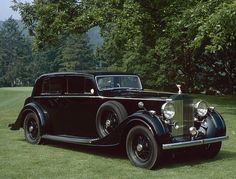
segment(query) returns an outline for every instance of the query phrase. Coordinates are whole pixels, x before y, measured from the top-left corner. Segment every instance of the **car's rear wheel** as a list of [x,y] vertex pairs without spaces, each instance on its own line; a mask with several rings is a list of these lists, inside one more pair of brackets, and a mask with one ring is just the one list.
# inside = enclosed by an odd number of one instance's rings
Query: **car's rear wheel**
[[126,139],[126,150],[128,157],[132,164],[138,167],[144,168],[151,169],[159,162],[160,156],[160,149],[151,131],[147,128],[143,126],[134,126],[129,132]]
[[24,120],[24,124],[23,125],[25,137],[26,141],[32,144],[39,144],[41,141],[42,140],[41,135],[41,128],[38,116],[33,112],[31,112],[27,114]]
[[96,118],[96,126],[99,137],[101,137],[101,138],[106,136],[115,130],[117,127],[127,116],[128,115],[126,110],[122,104],[116,101],[108,101],[103,104],[102,104],[98,110]]

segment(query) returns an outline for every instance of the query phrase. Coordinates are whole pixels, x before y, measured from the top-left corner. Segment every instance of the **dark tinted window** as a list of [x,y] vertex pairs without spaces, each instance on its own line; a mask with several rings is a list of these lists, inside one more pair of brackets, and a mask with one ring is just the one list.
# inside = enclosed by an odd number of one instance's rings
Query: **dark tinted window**
[[68,77],[67,80],[67,92],[70,93],[84,93],[84,77],[79,77],[76,76],[72,77]]
[[91,94],[92,93],[93,94],[95,89],[94,86],[93,81],[90,79],[86,79],[85,82],[85,93]]
[[50,79],[45,79],[42,83],[42,93],[49,93],[50,91],[49,92]]
[[54,77],[50,78],[43,80],[42,85],[42,94],[60,94],[64,93],[65,89],[65,79],[62,77]]

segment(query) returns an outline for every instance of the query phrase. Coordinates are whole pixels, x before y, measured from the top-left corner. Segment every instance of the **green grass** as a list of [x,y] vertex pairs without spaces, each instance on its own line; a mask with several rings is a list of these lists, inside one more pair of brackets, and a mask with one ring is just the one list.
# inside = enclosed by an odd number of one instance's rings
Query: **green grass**
[[10,131],[6,125],[15,122],[18,114],[23,105],[25,98],[31,94],[32,88],[0,88],[0,178],[88,178],[175,178],[236,178],[236,119],[236,96],[227,96],[219,97],[198,95],[194,97],[204,99],[214,106],[222,114],[226,121],[227,129],[227,133],[231,139],[224,142],[221,150],[216,158],[209,160],[198,159],[190,157],[185,157],[181,155],[176,159],[168,160],[158,169],[151,171],[133,167],[130,163],[125,154],[122,154],[117,148],[99,148],[87,147],[51,142],[44,145],[33,145],[29,144],[25,141],[22,129],[18,131]]

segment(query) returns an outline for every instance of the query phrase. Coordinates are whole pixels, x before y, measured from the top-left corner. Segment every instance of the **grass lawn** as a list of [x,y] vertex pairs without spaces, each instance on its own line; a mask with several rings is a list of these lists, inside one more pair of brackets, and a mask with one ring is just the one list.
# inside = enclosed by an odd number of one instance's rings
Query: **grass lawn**
[[194,159],[190,157],[179,156],[175,159],[169,159],[159,168],[153,171],[137,168],[132,166],[126,156],[116,148],[96,148],[73,145],[62,144],[62,143],[49,142],[45,145],[33,145],[29,144],[25,141],[22,129],[18,131],[10,131],[7,126],[15,121],[23,105],[25,98],[31,94],[32,88],[25,87],[23,88],[0,88],[0,178],[70,178],[158,178],[184,178],[188,179],[193,178],[236,178],[236,96],[228,96],[220,97],[197,95],[195,97],[207,100],[211,104],[219,111],[226,120],[227,130],[227,134],[231,138],[224,142],[221,150],[217,157],[210,160]]

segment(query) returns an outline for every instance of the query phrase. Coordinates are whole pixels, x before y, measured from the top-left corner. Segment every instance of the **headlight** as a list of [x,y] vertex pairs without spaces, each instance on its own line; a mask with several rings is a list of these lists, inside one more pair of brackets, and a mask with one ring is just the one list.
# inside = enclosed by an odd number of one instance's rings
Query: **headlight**
[[208,107],[207,103],[203,101],[198,101],[200,102],[197,102],[194,106],[197,112],[197,113],[200,117],[204,117],[207,113],[208,111]]
[[168,119],[170,119],[174,117],[175,113],[175,109],[173,104],[169,102],[168,102],[162,105],[162,113],[163,113],[165,118]]

